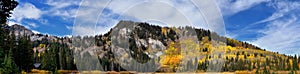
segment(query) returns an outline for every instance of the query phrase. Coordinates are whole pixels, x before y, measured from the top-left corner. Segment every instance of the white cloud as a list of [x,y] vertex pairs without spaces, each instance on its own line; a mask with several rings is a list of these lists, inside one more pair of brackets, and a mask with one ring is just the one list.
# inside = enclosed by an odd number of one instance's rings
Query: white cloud
[[262,23],[267,22],[278,19],[279,18],[283,17],[287,14],[290,14],[291,12],[291,11],[299,9],[300,5],[300,3],[298,2],[292,2],[281,0],[283,1],[272,2],[268,5],[272,7],[277,11],[274,13],[269,17],[265,19],[255,23],[253,24],[258,24]]
[[65,37],[70,38],[73,36],[71,35],[65,35],[60,37]]
[[[267,3],[272,1],[270,0],[215,0],[218,6],[221,11],[223,16],[231,16],[243,11],[247,10],[257,5],[263,3]],[[236,34],[230,32],[224,35],[227,37],[233,37],[231,38],[240,37],[238,36],[242,35],[241,33],[237,34]],[[207,17],[213,16],[215,15],[210,15]],[[244,29],[246,29],[246,28],[243,29],[239,29],[244,31]],[[215,20],[210,21],[213,22],[217,20]],[[217,30],[221,29],[219,28],[215,29]],[[225,30],[221,30],[222,33]],[[215,23],[218,24],[220,23]],[[222,19],[221,21],[223,21]],[[214,28],[216,28],[215,26]],[[222,29],[222,26],[221,27]]]
[[[45,25],[49,23],[47,18],[40,18],[45,15],[52,16],[57,16],[65,20],[70,21],[72,21],[69,19],[75,18],[75,16],[77,11],[76,4],[77,6],[79,5],[81,0],[61,0],[48,0],[44,3],[50,6],[49,8],[40,7],[38,8],[33,4],[25,2],[24,3],[20,3],[17,7],[13,12],[12,18],[11,19],[9,23],[10,25],[17,24],[22,25],[28,28],[35,28],[39,27],[39,25],[38,23],[44,24]],[[31,19],[35,20],[35,22],[30,22],[22,21],[24,18]],[[76,7],[71,7],[74,6]]]
[[51,5],[51,8],[44,11],[42,12],[45,14],[56,16],[58,16],[65,20],[69,20],[71,18],[75,18],[76,13],[78,8],[74,7],[71,6],[79,6],[81,0],[47,0],[45,4],[49,5],[50,7]]
[[13,12],[12,18],[10,19],[15,20],[17,21],[15,22],[21,22],[23,18],[24,20],[24,18],[31,19],[39,19],[41,17],[42,13],[40,9],[36,8],[36,6],[30,3],[24,3],[23,5],[17,6],[17,7]]
[[41,20],[41,16],[43,15],[42,11],[39,9],[34,5],[30,3],[23,3],[18,6],[17,7],[13,12],[12,16],[9,22],[9,24],[10,26],[16,24],[24,26],[24,27],[29,29],[32,28],[36,28],[39,26],[35,23],[32,23],[24,22],[23,19],[30,19],[37,20]]
[[[73,27],[74,26],[72,35],[96,35],[96,31],[98,34],[99,30],[103,30],[106,28],[102,28],[98,29],[96,25],[97,24],[99,20],[104,20],[104,17],[103,19],[99,18],[99,12],[102,12],[102,10],[104,7],[109,1],[103,0],[83,0],[81,3],[81,5],[78,10],[76,16],[76,20],[75,18],[74,23]],[[110,18],[105,18],[105,19],[109,19]],[[109,22],[108,25],[110,25]],[[106,30],[105,32],[107,32]]]
[[54,6],[54,9],[59,9],[68,7],[74,5],[79,5],[80,1],[81,0],[71,0],[73,1],[67,0],[47,0],[46,4],[53,6]]
[[[103,34],[107,32],[108,32],[109,29],[112,28],[116,21],[111,17],[112,15],[112,13],[106,14],[101,14],[104,15],[100,17],[99,15],[101,15],[98,13],[102,12],[102,10],[109,1],[103,0],[84,0],[83,2],[82,0],[81,6],[80,6],[76,15],[76,19],[74,20],[74,24],[72,30],[73,31],[72,35],[82,35],[82,36],[86,35],[90,35]],[[96,25],[100,23],[106,23],[101,25]]]
[[[225,36],[226,34],[225,26],[222,14],[221,14],[220,10],[217,5],[215,1],[213,0],[193,0],[193,1],[197,6],[198,4],[198,8],[202,10],[199,11],[203,12],[200,14],[202,14],[204,19],[205,19],[206,24],[208,25],[208,29],[217,33],[222,36]],[[189,17],[193,17],[195,16],[191,16]],[[200,20],[198,19],[196,18],[196,20]],[[200,23],[195,23],[198,24]],[[187,13],[188,15],[188,12]]]
[[74,18],[76,13],[77,9],[71,9],[67,10],[61,9],[63,10],[55,10],[47,12],[48,13],[53,13],[49,15],[59,16],[65,20],[68,20],[70,18]]
[[[279,19],[275,20],[272,22],[270,22],[267,28],[260,31],[264,34],[262,37],[256,38],[258,39],[252,42],[259,45],[261,45],[260,46],[270,50],[283,52],[288,49],[293,50],[297,50],[299,49],[296,49],[300,47],[300,34],[299,36],[300,30],[299,32],[300,26],[300,22],[297,21],[300,21],[298,17],[300,16],[291,15],[291,16],[286,19]],[[293,54],[297,52],[293,52],[289,51],[291,52],[284,52],[287,53],[291,53]]]
[[[262,29],[258,31],[258,33],[260,33],[259,37],[257,37],[257,39],[250,41],[245,41],[247,42],[266,49],[268,50],[275,51],[286,54],[300,54],[300,49],[299,51],[300,45],[300,34],[299,36],[300,30],[299,32],[300,26],[300,22],[299,16],[300,8],[300,1],[278,0],[273,1],[269,0],[216,0],[222,11],[223,15],[228,16],[230,16],[240,12],[248,9],[262,3],[266,3],[268,7],[272,7],[276,10],[275,11],[272,15],[267,18],[249,25],[242,29],[240,30],[249,30],[249,32],[257,32],[257,31],[258,30],[253,31],[253,30],[249,28],[254,26],[261,25],[265,24],[267,27]],[[234,34],[228,34],[235,36],[240,34],[242,33]]]
[[10,26],[17,24],[21,24],[20,23],[13,21],[10,20],[8,23],[9,27]]
[[28,25],[34,28],[37,28],[39,26],[34,23],[29,23]]
[[32,32],[36,34],[40,34],[41,33],[35,30],[31,30]]
[[[205,23],[209,22],[210,26],[213,27],[218,27],[216,28],[211,28],[217,30],[218,30],[223,27],[223,32],[225,31],[224,28],[225,29],[222,18],[220,15],[221,14],[213,13],[212,12],[213,16],[206,17],[204,18],[200,12],[200,10],[203,11],[207,11],[209,10],[218,12],[217,7],[218,6],[212,6],[216,4],[213,4],[205,7],[201,7],[199,8],[204,8],[199,10],[196,6],[194,6],[192,2],[186,1],[182,1],[162,0],[164,1],[158,0],[151,1],[135,0],[126,0],[128,1],[120,0],[114,0],[108,4],[108,1],[99,1],[95,0],[97,1],[84,1],[81,3],[82,5],[79,9],[79,10],[76,16],[75,25],[79,25],[82,27],[90,26],[87,30],[93,30],[99,32],[99,30],[105,30],[101,34],[105,33],[112,27],[120,20],[125,19],[125,20],[144,21],[158,20],[162,23],[166,24],[169,26],[184,26],[188,25],[196,27],[207,28],[205,29],[209,28],[209,25]],[[112,11],[110,12],[102,15],[98,14],[104,8],[105,8]],[[216,7],[213,9],[203,9],[209,7],[211,6]],[[96,24],[100,24],[102,23],[101,27],[94,27],[95,25]],[[216,22],[212,20],[219,20],[223,22],[213,23]],[[120,15],[120,19],[113,18],[118,16],[115,15]],[[93,27],[96,29],[91,29],[90,27]],[[203,20],[205,19],[209,21],[207,21]],[[223,25],[221,26],[216,26],[218,25]],[[214,2],[210,2],[210,4],[212,3]],[[206,14],[208,13],[210,12],[206,12]],[[213,24],[215,25],[210,25]]]
[[[161,21],[169,25],[170,26],[178,26],[191,25],[192,21],[191,23],[187,18],[189,18],[186,16],[177,9],[173,7],[170,5],[164,3],[156,2],[146,2],[148,3],[143,3],[135,6],[129,9],[128,10],[128,11],[124,13],[125,15],[130,16],[136,18],[137,18],[142,21],[146,21],[150,19],[160,20]],[[201,17],[200,15],[199,17]]]
[[122,15],[126,17],[133,17],[138,19],[138,21],[145,21],[158,20],[163,23],[167,24],[169,26],[186,26],[186,25],[198,27],[207,28],[207,23],[206,25],[203,17],[195,5],[190,1],[186,1],[166,0],[162,0],[164,1],[158,0],[151,1],[135,0],[124,1],[122,0],[114,0],[106,7],[114,12],[113,13],[121,14]]
[[256,5],[261,3],[271,1],[269,0],[216,0],[216,1],[221,9],[224,16],[225,15],[232,15],[239,12],[243,11],[252,7]]
[[[194,6],[192,2],[186,1],[180,1],[166,0],[162,1],[158,0],[153,1],[141,0],[130,0],[126,1],[122,0],[112,0],[111,4],[107,5],[109,1],[103,0],[84,0],[80,3],[81,0],[72,1],[56,0],[48,0],[44,3],[50,6],[50,8],[41,8],[43,11],[37,8],[33,5],[29,3],[24,4],[23,6],[19,6],[19,8],[14,18],[19,21],[16,22],[21,22],[23,18],[39,19],[41,16],[45,15],[58,16],[64,19],[64,20],[68,20],[72,18],[76,18],[74,24],[83,27],[87,27],[87,29],[80,29],[80,30],[91,30],[96,31],[93,34],[101,34],[105,33],[111,28],[120,20],[112,17],[116,16],[114,15],[119,15],[130,18],[130,20],[140,21],[159,20],[164,23],[168,24],[168,26],[183,26],[188,25],[196,27],[209,28],[207,23],[212,21],[204,21],[204,18],[198,9]],[[111,12],[100,16],[99,12],[104,8],[113,11]],[[27,14],[21,15],[17,13],[25,12],[26,8],[31,11],[26,11],[27,12],[32,12],[31,14]],[[43,24],[48,23],[48,20],[39,20],[39,22]],[[26,26],[35,27],[39,25],[30,23]],[[88,31],[89,32],[84,34],[92,34],[92,31]],[[78,13],[76,6],[78,6],[80,5]],[[97,25],[95,28],[95,24],[103,24],[101,25]],[[70,27],[66,27],[67,29],[71,29]],[[25,17],[19,17],[23,15]],[[34,14],[33,12],[38,12]],[[207,18],[211,18],[211,16]],[[202,10],[205,11],[207,10]],[[76,30],[78,29],[73,29]]]
[[234,33],[228,32],[227,31],[225,37],[232,38],[234,38],[235,39],[238,35]]
[[265,23],[267,24],[267,28],[260,30],[259,32],[263,34],[262,36],[253,41],[252,42],[259,45],[264,48],[271,50],[280,52],[286,54],[300,54],[300,49],[299,51],[300,45],[300,34],[299,36],[300,30],[299,32],[300,26],[300,21],[299,17],[300,8],[297,8],[300,6],[300,2],[293,2],[282,0],[284,1],[277,1],[270,3],[270,6],[274,7],[276,11],[274,14],[263,20],[256,23],[256,24]]
[[66,25],[65,27],[69,30],[73,30],[71,29],[74,27]]

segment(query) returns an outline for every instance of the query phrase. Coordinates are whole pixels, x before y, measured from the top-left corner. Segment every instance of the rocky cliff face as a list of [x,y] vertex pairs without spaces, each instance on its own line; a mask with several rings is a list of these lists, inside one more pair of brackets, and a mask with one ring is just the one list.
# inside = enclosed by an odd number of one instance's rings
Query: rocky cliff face
[[[208,37],[210,41],[211,40],[220,41],[226,43],[226,38],[224,37],[219,36],[215,33],[208,30],[200,29],[196,29],[192,27],[181,27],[177,28],[173,27],[162,27],[155,25],[151,25],[147,23],[143,22],[124,21],[120,21],[118,24],[107,33],[103,35],[98,35],[90,37],[86,36],[82,37],[78,36],[68,37],[60,37],[48,35],[40,34],[33,33],[32,31],[20,25],[13,25],[9,27],[8,27],[10,31],[14,31],[13,33],[17,36],[21,36],[25,35],[30,36],[31,41],[36,43],[34,47],[35,47],[42,43],[46,44],[50,42],[56,42],[63,43],[67,44],[70,48],[75,50],[76,51],[100,51],[98,52],[90,52],[90,54],[95,55],[102,55],[103,57],[103,53],[107,53],[112,51],[114,52],[125,53],[115,49],[124,49],[127,51],[133,51],[130,53],[142,53],[148,55],[148,57],[151,57],[158,56],[158,54],[154,54],[160,51],[164,51],[169,43],[173,41],[177,42],[181,39],[190,38],[194,38],[194,41],[202,42],[203,37]],[[245,43],[247,47],[256,47],[252,45]],[[97,48],[97,50],[93,50],[91,49]],[[139,56],[137,55],[132,55],[135,56]],[[99,53],[101,52],[102,54]]]
[[53,40],[57,40],[60,38],[56,36],[47,35],[43,34],[35,33],[29,29],[28,29],[21,25],[16,24],[14,25],[6,27],[9,29],[10,33],[16,34],[15,35],[17,39],[19,36],[29,36],[32,42],[33,40],[33,42],[36,41],[49,40],[49,41]]
[[[82,37],[78,36],[74,36],[69,38],[67,37],[60,37],[34,33],[30,30],[20,25],[13,25],[9,27],[10,31],[14,31],[13,33],[17,36],[21,36],[25,35],[30,36],[31,41],[36,43],[34,47],[38,46],[40,44],[46,44],[50,42],[57,42],[67,44],[72,50],[73,48],[75,52],[79,52],[82,54],[86,52],[89,52],[89,54],[94,55],[98,55],[102,57],[105,56],[104,54],[117,52],[120,56],[126,52],[130,52],[130,54],[139,54],[137,55],[131,55],[134,56],[138,56],[147,55],[146,59],[147,58],[153,58],[162,54],[160,51],[164,51],[169,43],[173,41],[173,42],[177,42],[181,40],[181,39],[190,38],[194,38],[194,42],[195,41],[201,42],[202,38],[206,36],[209,37],[209,40],[217,40],[226,43],[226,38],[224,37],[219,36],[213,32],[211,32],[208,30],[200,29],[196,29],[192,27],[181,27],[177,28],[173,27],[162,27],[155,25],[151,25],[147,23],[143,22],[124,21],[120,21],[118,24],[107,33],[103,35],[98,35],[90,37],[86,36]],[[126,51],[121,51],[119,50],[123,49]]]
[[[129,58],[132,59],[137,59],[141,61],[139,62],[145,62],[151,58],[153,58],[157,57],[162,54],[162,53],[166,48],[168,42],[170,41],[174,41],[177,36],[174,31],[169,28],[169,32],[166,33],[168,34],[163,34],[162,29],[162,27],[151,25],[150,25],[146,23],[127,21],[120,21],[118,24],[107,33],[103,35],[98,35],[94,37],[96,38],[90,37],[83,37],[85,38],[81,39],[78,37],[73,37],[75,52],[80,52],[81,56],[82,55],[87,52],[92,55],[96,56],[100,56],[100,58],[112,58],[114,57],[110,55],[114,55],[116,57],[124,57],[123,61],[124,60],[125,60],[125,56],[123,55],[130,55],[133,57],[137,57],[135,58]],[[143,55],[143,58],[139,57]]]
[[[122,62],[121,64],[125,64],[128,68],[133,69],[131,64],[144,63],[147,65],[159,65],[159,62],[154,62],[153,59],[159,59],[161,55],[164,55],[170,43],[179,43],[184,40],[188,39],[192,40],[192,42],[199,45],[203,37],[207,37],[211,40],[215,42],[221,42],[225,40],[225,38],[217,35],[213,37],[211,36],[211,32],[207,30],[201,29],[196,29],[192,27],[182,27],[178,28],[172,27],[162,27],[142,22],[121,21],[107,33],[103,35],[98,35],[94,37],[82,37],[84,38],[76,37],[72,37],[73,46],[72,46],[75,52],[76,57],[74,58],[79,60],[93,56],[97,56],[104,61],[105,59],[118,65],[120,65],[120,63],[117,64],[117,62]],[[188,50],[196,48],[198,47],[187,47],[190,45],[178,45],[174,48],[180,48]],[[84,61],[79,61],[80,63],[76,65],[80,65],[85,66],[87,65]],[[145,71],[150,71],[156,68],[151,69],[147,68],[140,70]],[[92,60],[97,61],[97,59],[89,59]],[[90,55],[86,55],[87,52]]]
[[[255,46],[232,39],[220,36],[214,32],[210,32],[209,30],[202,29],[198,29],[191,27],[177,27],[179,28],[171,27],[162,27],[155,25],[151,25],[147,23],[143,22],[121,21],[107,33],[102,35],[90,36],[81,36],[65,37],[61,37],[39,34],[34,33],[28,29],[22,26],[18,25],[14,25],[8,28],[17,36],[25,35],[30,36],[32,43],[33,47],[40,48],[35,50],[43,49],[43,51],[47,49],[51,43],[59,43],[65,45],[72,50],[76,63],[78,70],[91,69],[99,69],[100,65],[104,63],[108,64],[108,62],[114,65],[127,65],[131,69],[135,69],[129,66],[135,65],[138,63],[145,63],[145,65],[153,65],[157,66],[160,65],[159,62],[152,60],[154,59],[159,60],[161,55],[167,54],[166,51],[171,51],[167,49],[177,49],[171,52],[186,54],[191,56],[184,56],[187,57],[194,58],[193,55],[190,55],[190,52],[197,55],[202,54],[207,58],[212,57],[218,55],[223,55],[224,51],[217,47],[220,46],[226,46],[228,43],[230,46],[247,48],[254,49],[260,49]],[[151,71],[157,68],[150,69],[140,69],[143,71]],[[45,45],[44,47],[40,47],[41,43]],[[218,49],[219,53],[214,49]],[[99,60],[103,61],[105,62],[99,62]],[[121,64],[117,62],[122,62]]]
[[[111,70],[118,71],[122,70],[144,72],[150,72],[157,71],[158,67],[161,67],[162,71],[173,71],[176,69],[181,69],[177,71],[197,70],[218,71],[229,71],[254,69],[249,67],[257,65],[251,63],[257,63],[259,60],[264,59],[263,64],[270,59],[277,58],[284,60],[292,60],[293,57],[268,51],[263,50],[255,46],[248,43],[220,36],[216,33],[203,29],[198,29],[191,27],[162,27],[142,22],[124,21],[120,21],[117,25],[108,32],[102,35],[90,36],[84,36],[62,37],[53,36],[33,33],[33,32],[20,25],[16,25],[4,27],[16,35],[16,39],[19,36],[29,36],[32,42],[32,46],[34,50],[38,50],[39,52],[52,51],[51,55],[59,55],[63,54],[65,56],[57,56],[55,60],[61,60],[61,58],[68,57],[68,62],[73,64],[72,60],[73,60],[77,70]],[[269,62],[273,64],[283,64],[278,62]],[[246,64],[248,66],[238,66]],[[193,64],[187,64],[193,62]],[[75,70],[75,67],[71,68]],[[238,68],[232,68],[234,67],[240,67]]]

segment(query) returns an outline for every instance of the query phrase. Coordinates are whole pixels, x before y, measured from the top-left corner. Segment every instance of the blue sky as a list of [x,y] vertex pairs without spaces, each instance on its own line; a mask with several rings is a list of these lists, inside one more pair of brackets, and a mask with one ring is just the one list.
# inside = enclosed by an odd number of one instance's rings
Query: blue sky
[[[215,30],[224,29],[225,36],[248,42],[266,49],[269,50],[287,54],[300,54],[300,6],[300,0],[217,0],[211,5],[207,4],[202,10],[197,10],[197,6],[193,5],[194,1],[167,0],[158,2],[159,0],[150,1],[146,2],[141,0],[115,0],[111,2],[100,0],[84,0],[82,3],[81,0],[17,0],[21,4],[12,12],[14,13],[10,20],[9,24],[20,24],[32,30],[37,33],[47,34],[61,36],[68,36],[74,34],[74,33],[91,35],[92,34],[101,34],[105,33],[117,23],[121,19],[140,21],[150,22],[154,24],[159,24],[162,26],[182,26],[186,25]],[[203,12],[209,14],[209,9],[214,10],[209,7],[216,8],[221,15],[222,22],[212,23],[213,24],[218,24],[218,28],[211,28],[210,21],[205,21],[204,19],[216,17],[213,15],[204,16],[199,13]],[[215,3],[217,7],[213,7]],[[102,11],[102,15],[98,13]],[[80,26],[78,28],[74,25]],[[214,21],[220,21],[219,19]]]

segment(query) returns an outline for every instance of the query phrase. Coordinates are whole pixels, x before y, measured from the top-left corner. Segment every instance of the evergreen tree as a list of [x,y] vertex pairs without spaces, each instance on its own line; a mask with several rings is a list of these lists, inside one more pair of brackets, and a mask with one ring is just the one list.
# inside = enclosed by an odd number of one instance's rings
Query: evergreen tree
[[13,60],[12,53],[11,49],[10,49],[9,53],[5,55],[5,57],[3,63],[1,63],[0,74],[9,74],[18,73],[19,71],[18,72],[17,67]]
[[4,51],[0,46],[0,69],[2,66],[2,62],[4,61],[5,53],[4,55]]
[[60,68],[60,69],[67,70],[74,70],[75,68],[74,69],[75,65],[73,60],[74,58],[73,57],[73,53],[71,49],[70,50],[66,44],[60,44],[59,47],[59,51],[60,49],[59,54],[59,58],[60,62],[59,60],[60,64],[59,62]]
[[297,59],[298,59],[298,63],[300,63],[300,54]]
[[32,59],[34,59],[33,54],[33,49],[31,48],[31,44],[29,36],[23,35],[25,36],[19,36],[17,44],[18,44],[16,49],[13,52],[14,60],[18,66],[19,66],[20,70],[26,70],[24,71],[29,72],[33,67],[34,60]]
[[8,47],[7,44],[8,44],[7,41],[9,38],[9,30],[7,28],[8,25],[6,23],[7,20],[10,16],[11,12],[18,4],[19,3],[13,0],[0,0],[0,74],[11,74],[9,73],[18,72],[13,70],[17,69],[14,62],[12,61],[13,59],[11,55],[11,52],[8,52],[13,48]]
[[[286,70],[286,63],[285,62],[281,62],[282,66],[282,69],[280,70]],[[285,59],[281,60],[283,61],[287,60]]]
[[295,55],[293,59],[293,63],[292,61],[293,65],[293,70],[299,70],[299,69],[297,61],[297,56]]
[[49,48],[46,50],[45,51],[45,52],[42,57],[41,68],[45,70],[49,70],[54,72],[55,71],[56,71],[58,67],[57,68],[58,65],[56,57],[57,54],[56,53],[57,46],[53,44],[51,44]]
[[0,5],[1,3],[0,8],[0,16],[1,20],[0,18],[0,24],[2,24],[6,23],[7,19],[11,16],[9,15],[12,14],[12,12],[10,11],[14,10],[14,7],[15,9],[18,4],[18,2],[14,0],[0,0]]

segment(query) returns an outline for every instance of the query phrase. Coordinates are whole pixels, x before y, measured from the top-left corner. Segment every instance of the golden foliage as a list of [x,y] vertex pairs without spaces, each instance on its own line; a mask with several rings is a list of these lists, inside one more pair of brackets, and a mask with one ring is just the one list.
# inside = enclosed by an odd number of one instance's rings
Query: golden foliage
[[175,44],[175,42],[170,42],[166,50],[165,51],[166,55],[179,55],[180,54],[178,48],[174,47],[178,44]]
[[180,55],[180,50],[179,52],[178,47],[174,47],[177,45],[178,45],[178,44],[174,42],[170,42],[166,50],[165,51],[166,55],[160,57],[163,58],[159,61],[163,64],[162,65],[170,66],[168,67],[174,68],[178,66],[179,65],[182,58],[182,55]]
[[44,44],[40,44],[39,47],[44,48],[47,46]]
[[184,58],[193,58],[197,57],[200,53],[201,49],[199,46],[199,43],[195,42],[196,40],[192,38],[187,38],[189,39],[184,39],[180,41],[181,51],[181,56],[182,54]]
[[236,50],[236,48],[231,46],[227,46],[227,49],[233,51],[231,50]]
[[169,29],[165,28],[161,28],[162,33],[166,36],[167,36],[167,34],[169,31]]

